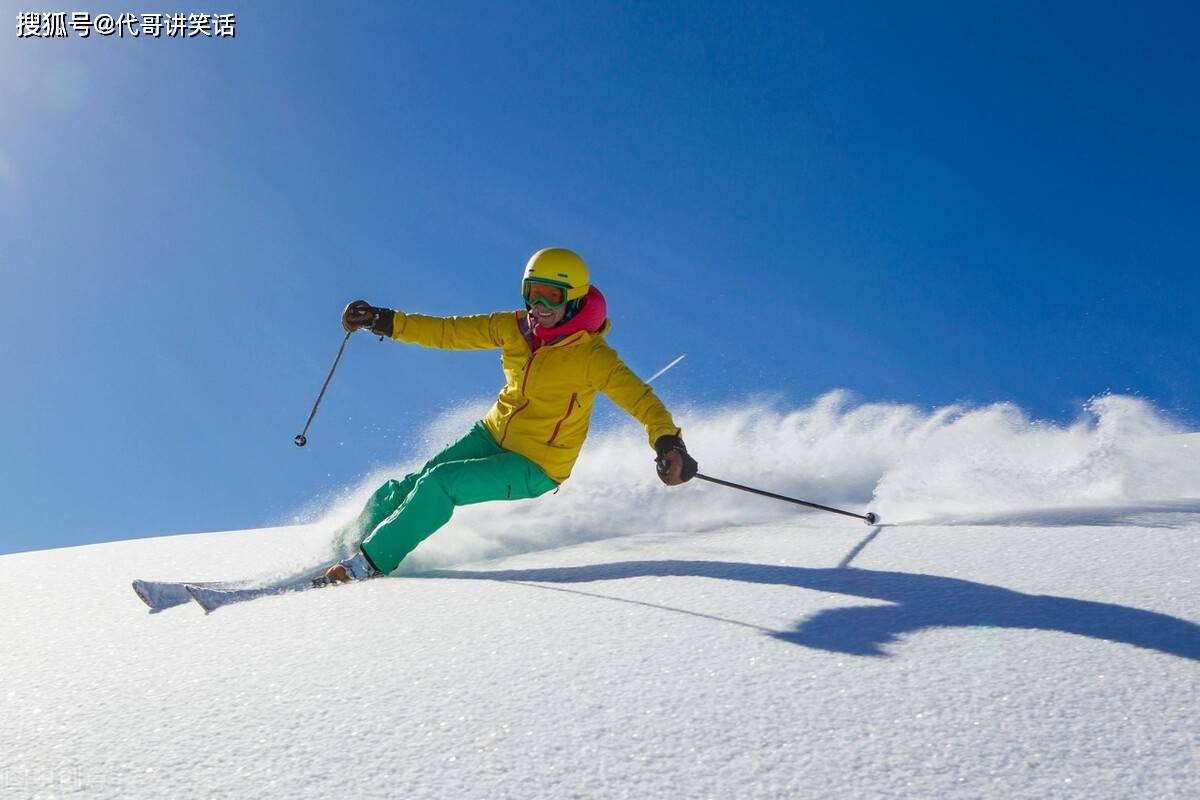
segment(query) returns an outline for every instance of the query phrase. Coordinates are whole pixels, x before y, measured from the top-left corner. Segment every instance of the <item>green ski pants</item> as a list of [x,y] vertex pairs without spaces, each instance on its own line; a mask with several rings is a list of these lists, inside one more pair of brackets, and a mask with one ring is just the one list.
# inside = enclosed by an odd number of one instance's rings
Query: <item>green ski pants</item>
[[488,501],[530,499],[555,489],[558,485],[537,465],[526,457],[500,447],[481,420],[463,437],[433,457],[418,470],[399,480],[389,480],[374,493],[358,516],[351,524],[362,538],[361,549],[378,570],[386,574],[392,572],[411,551],[450,519],[455,507]]

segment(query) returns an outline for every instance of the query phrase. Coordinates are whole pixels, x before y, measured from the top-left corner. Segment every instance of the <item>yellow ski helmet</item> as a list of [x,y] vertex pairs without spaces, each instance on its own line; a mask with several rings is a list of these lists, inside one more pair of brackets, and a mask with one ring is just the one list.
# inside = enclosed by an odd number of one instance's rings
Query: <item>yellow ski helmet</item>
[[550,284],[563,287],[566,291],[565,299],[569,301],[578,300],[586,296],[590,288],[588,268],[580,256],[571,250],[560,248],[545,248],[533,254],[526,265],[522,282],[522,295],[527,296],[527,286],[529,282]]

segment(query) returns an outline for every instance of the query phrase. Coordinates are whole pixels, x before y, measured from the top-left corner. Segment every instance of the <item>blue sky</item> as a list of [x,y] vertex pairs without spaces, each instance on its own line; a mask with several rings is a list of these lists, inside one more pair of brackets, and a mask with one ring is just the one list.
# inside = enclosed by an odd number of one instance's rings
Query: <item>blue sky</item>
[[[832,388],[922,406],[1011,400],[1042,419],[1071,420],[1090,396],[1112,390],[1144,396],[1194,429],[1200,416],[1200,328],[1195,315],[1200,259],[1200,52],[1194,42],[1200,15],[1191,4],[1059,4],[1039,9],[1011,4],[526,4],[255,3],[177,10],[237,12],[236,40],[17,40],[12,2],[0,52],[0,333],[0,552],[186,531],[274,524],[375,468],[417,455],[422,428],[447,405],[492,394],[500,381],[494,353],[444,354],[361,337],[353,340],[303,452],[292,445],[338,345],[340,307],[354,298],[430,314],[470,313],[517,307],[520,270],[531,251],[552,244],[578,249],[609,299],[613,345],[643,375],[687,351],[660,391],[669,404],[731,402],[762,392],[799,405]],[[130,11],[102,5],[40,5],[35,10]]]

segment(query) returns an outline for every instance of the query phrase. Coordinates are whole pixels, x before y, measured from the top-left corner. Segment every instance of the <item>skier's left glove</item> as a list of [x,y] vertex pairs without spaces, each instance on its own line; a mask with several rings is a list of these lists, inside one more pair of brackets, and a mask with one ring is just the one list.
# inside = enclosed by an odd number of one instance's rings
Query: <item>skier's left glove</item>
[[394,310],[372,306],[362,299],[349,303],[344,309],[341,320],[344,330],[350,333],[363,328],[367,328],[378,335],[390,337],[393,329]]
[[682,439],[674,435],[662,435],[655,441],[655,449],[657,454],[656,463],[657,474],[664,484],[672,486],[681,484],[692,479],[698,471],[698,465],[695,459],[690,456]]

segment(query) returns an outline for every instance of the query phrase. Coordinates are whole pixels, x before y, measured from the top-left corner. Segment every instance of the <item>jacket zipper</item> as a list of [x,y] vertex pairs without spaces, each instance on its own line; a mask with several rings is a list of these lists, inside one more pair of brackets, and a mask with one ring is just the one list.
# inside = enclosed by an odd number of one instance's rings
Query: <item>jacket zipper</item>
[[559,433],[561,425],[571,414],[575,405],[577,398],[577,393],[572,393],[566,412],[558,421],[555,426],[551,436],[547,442],[547,444],[552,444]]
[[532,364],[536,354],[532,354],[527,362],[526,367],[521,386],[521,393],[524,395],[528,379],[531,372]]
[[[502,447],[505,440],[513,418],[525,408],[529,403],[528,398],[523,404],[513,411],[506,422],[504,430],[498,444]],[[532,354],[526,364],[525,372],[521,386],[521,392],[524,396],[528,379],[531,372],[532,363],[536,354]]]
[[506,438],[512,419],[526,407],[529,403],[528,399],[527,401],[513,411],[506,422],[503,433],[498,444],[502,447]]

